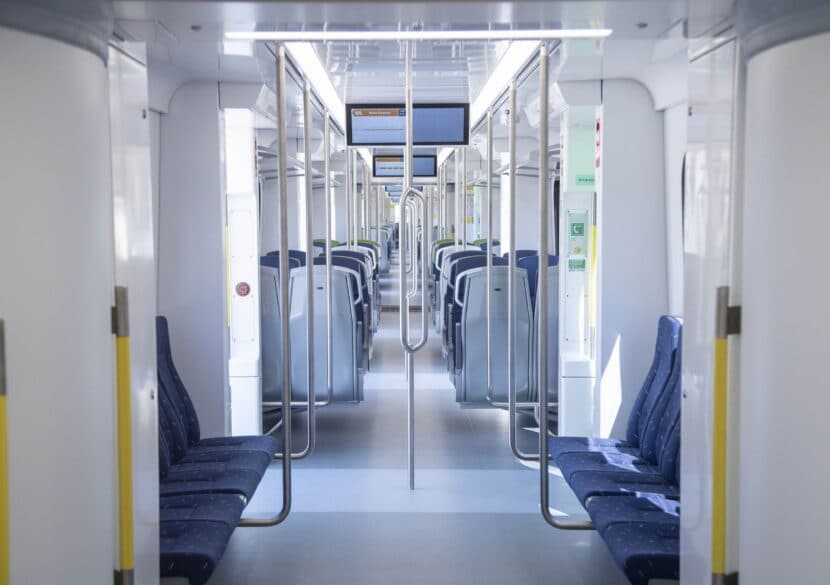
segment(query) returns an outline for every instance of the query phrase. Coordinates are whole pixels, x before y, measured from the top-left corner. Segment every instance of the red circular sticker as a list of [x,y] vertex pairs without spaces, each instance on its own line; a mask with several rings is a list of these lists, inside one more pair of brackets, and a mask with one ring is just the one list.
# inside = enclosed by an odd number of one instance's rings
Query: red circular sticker
[[236,285],[235,289],[238,296],[245,297],[250,293],[250,285],[246,282],[241,282]]

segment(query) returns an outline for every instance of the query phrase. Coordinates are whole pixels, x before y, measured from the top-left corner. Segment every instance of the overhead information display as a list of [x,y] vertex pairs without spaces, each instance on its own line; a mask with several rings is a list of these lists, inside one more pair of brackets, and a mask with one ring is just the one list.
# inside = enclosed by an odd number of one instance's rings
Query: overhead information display
[[[402,156],[388,156],[376,155],[373,160],[374,177],[403,177],[404,171],[404,162]],[[412,173],[414,177],[435,177],[437,169],[437,157],[434,155],[414,155],[412,165]]]
[[[402,104],[362,105],[351,104],[347,106],[347,125],[348,145],[353,146],[384,146],[405,144],[406,120],[406,110]],[[413,122],[413,146],[467,145],[468,141],[469,109],[467,104],[415,104]]]

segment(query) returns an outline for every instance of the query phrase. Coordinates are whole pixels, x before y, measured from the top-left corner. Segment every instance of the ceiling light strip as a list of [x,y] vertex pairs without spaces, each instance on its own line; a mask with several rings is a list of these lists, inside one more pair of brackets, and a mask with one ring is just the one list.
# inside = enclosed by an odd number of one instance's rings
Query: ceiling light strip
[[572,39],[589,39],[604,38],[613,34],[611,29],[588,28],[584,29],[537,29],[487,30],[452,30],[398,31],[369,30],[363,31],[322,31],[318,30],[302,31],[225,31],[225,40],[243,40],[293,42],[365,41],[431,41],[435,40],[464,41],[529,40]]

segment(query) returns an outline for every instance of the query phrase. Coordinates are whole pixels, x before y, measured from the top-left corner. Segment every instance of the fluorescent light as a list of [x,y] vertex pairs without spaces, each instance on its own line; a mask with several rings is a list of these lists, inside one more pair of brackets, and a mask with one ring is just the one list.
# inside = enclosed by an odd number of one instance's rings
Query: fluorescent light
[[366,164],[371,166],[373,161],[372,160],[372,156],[371,151],[367,148],[358,148],[358,152],[363,159],[366,163]]
[[231,40],[250,40],[292,42],[363,41],[416,41],[449,40],[463,41],[478,40],[536,40],[581,38],[588,39],[609,37],[612,33],[611,29],[589,28],[585,29],[548,29],[508,30],[434,30],[418,31],[410,30],[400,31],[378,30],[350,31],[323,31],[319,30],[301,31],[225,31],[225,38]]
[[[470,107],[470,128],[474,127],[485,115],[494,102],[518,73],[533,57],[539,46],[539,40],[535,41],[515,41],[511,43]],[[443,148],[438,154],[438,166],[442,164],[452,155],[454,148]]]
[[325,68],[313,46],[305,41],[300,43],[288,43],[284,46],[299,69],[300,68],[331,116],[341,128],[345,129],[345,106],[338,94]]
[[473,102],[470,108],[470,123],[471,127],[475,126],[486,113],[492,104],[524,66],[528,62],[532,59],[539,46],[539,41],[518,41],[510,44],[480,92]]
[[[331,80],[313,45],[308,42],[292,42],[285,45],[286,49],[297,66],[306,77],[332,118],[344,131],[346,127],[345,116],[345,106]],[[369,149],[363,148],[357,150],[361,157],[369,166],[372,162],[372,156]]]

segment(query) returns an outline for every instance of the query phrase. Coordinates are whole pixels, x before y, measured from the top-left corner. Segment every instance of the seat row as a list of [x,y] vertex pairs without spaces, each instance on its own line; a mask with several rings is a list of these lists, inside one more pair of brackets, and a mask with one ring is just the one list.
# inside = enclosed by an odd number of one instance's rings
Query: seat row
[[554,437],[549,439],[549,455],[590,516],[594,526],[607,545],[613,557],[633,585],[645,585],[652,579],[679,579],[679,567],[681,388],[681,323],[676,317],[663,316],[659,322],[654,358],[629,416],[625,440],[578,437]]
[[[432,246],[432,298],[435,331],[441,334],[443,350],[459,402],[489,402],[502,405],[507,401],[508,370],[507,365],[509,307],[508,303],[509,255],[492,256],[492,270],[490,286],[491,304],[491,321],[489,329],[487,323],[487,253],[475,245],[458,245],[450,240],[438,240]],[[539,320],[535,301],[539,267],[538,252],[522,251],[517,256],[517,267],[514,273],[514,380],[518,402],[530,403],[538,397],[535,351]],[[550,256],[548,261],[549,303],[548,322],[549,334],[549,359],[548,390],[552,403],[556,401],[558,350],[558,266],[558,258]],[[479,366],[487,363],[488,350],[492,367],[492,391],[488,391],[488,370]],[[466,364],[479,364],[469,369]]]
[[201,438],[199,421],[192,402],[173,362],[167,319],[160,316],[156,321],[159,412],[160,573],[162,577],[179,577],[188,579],[191,585],[202,585],[207,581],[221,559],[232,533],[276,453],[277,444],[272,436],[246,436],[211,438]]

